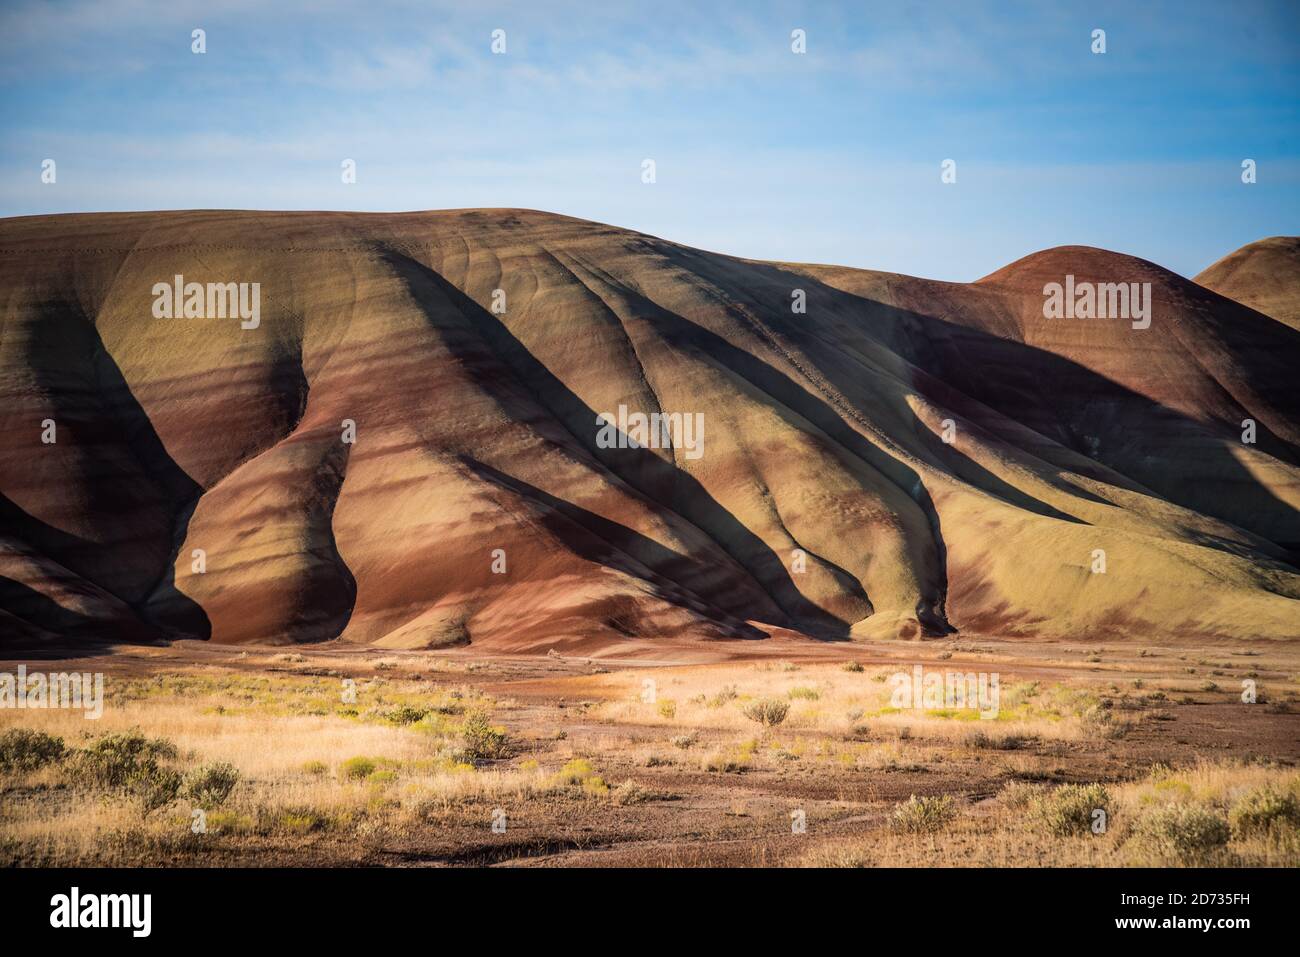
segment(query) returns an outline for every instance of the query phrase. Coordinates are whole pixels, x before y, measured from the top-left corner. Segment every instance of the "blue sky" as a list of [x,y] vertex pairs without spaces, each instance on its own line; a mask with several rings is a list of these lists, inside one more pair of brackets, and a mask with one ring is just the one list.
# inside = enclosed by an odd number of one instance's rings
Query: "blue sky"
[[[541,208],[630,227],[700,247],[758,258],[839,263],[968,282],[1037,249],[1077,242],[1137,254],[1189,276],[1246,241],[1300,231],[1300,8],[1298,2],[1000,3],[528,2],[136,2],[128,0],[7,1],[0,10],[0,215],[99,210],[209,208],[398,210],[486,206]],[[1258,183],[1242,185],[1240,164],[1247,157],[1258,162]],[[192,29],[207,31],[207,53],[191,53]],[[357,183],[341,183],[340,162],[357,161]],[[490,52],[492,30],[506,30],[506,55]],[[807,54],[791,53],[790,33],[806,30]],[[940,163],[957,162],[957,183],[940,183]],[[1105,29],[1107,53],[1091,53],[1091,32]],[[39,179],[46,157],[58,163],[55,185]],[[644,158],[656,160],[657,183],[640,181]]]

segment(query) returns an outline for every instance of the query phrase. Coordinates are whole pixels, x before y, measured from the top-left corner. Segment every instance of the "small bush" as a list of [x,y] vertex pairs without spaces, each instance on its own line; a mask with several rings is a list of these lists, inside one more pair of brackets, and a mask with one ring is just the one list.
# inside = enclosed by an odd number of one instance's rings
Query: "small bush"
[[894,830],[914,834],[935,832],[944,828],[956,815],[956,808],[950,796],[922,797],[912,794],[908,801],[897,804],[890,815],[890,825]]
[[402,705],[384,714],[383,719],[393,724],[400,725],[409,725],[419,721],[429,714],[430,709],[413,707],[408,705]]
[[239,771],[230,763],[216,763],[196,768],[187,773],[183,781],[182,794],[207,811],[215,809],[224,803],[233,790],[240,776]]
[[659,701],[657,709],[659,714],[664,718],[668,720],[675,718],[676,712],[676,702],[670,698]]
[[610,798],[613,803],[620,806],[624,806],[641,803],[652,799],[652,793],[633,781],[629,780],[621,784],[611,792]]
[[1029,807],[1032,802],[1043,794],[1044,790],[1043,785],[1020,781],[1011,781],[1003,789],[999,796],[1000,803],[1013,810],[1024,810]]
[[1300,803],[1294,794],[1280,791],[1266,786],[1245,794],[1234,802],[1229,812],[1228,819],[1233,836],[1238,839],[1266,835],[1275,828],[1300,827]]
[[865,670],[863,665],[859,662],[855,661],[851,661],[846,663],[842,666],[842,670],[852,673],[861,673]]
[[738,696],[738,689],[733,685],[729,685],[721,689],[718,693],[708,700],[708,706],[715,709],[723,706],[733,700]]
[[376,766],[374,761],[366,757],[358,756],[345,760],[340,766],[340,777],[351,780],[360,780],[366,778],[375,771]]
[[1128,722],[1116,718],[1112,711],[1107,708],[1095,705],[1086,709],[1080,716],[1081,729],[1091,737],[1114,740],[1125,737],[1131,728]]
[[789,703],[778,699],[760,699],[743,708],[745,716],[756,722],[768,727],[773,727],[782,723],[788,715]]
[[328,817],[312,808],[304,807],[283,808],[274,821],[274,828],[296,834],[301,834],[325,829],[330,823]]
[[181,773],[173,769],[154,765],[149,765],[138,770],[133,777],[130,786],[130,792],[141,801],[142,810],[146,813],[169,804],[176,800],[182,785]]
[[588,760],[576,758],[566,763],[563,767],[552,779],[554,784],[563,785],[576,785],[595,775],[595,770]]
[[164,739],[151,739],[136,731],[105,735],[88,748],[74,753],[70,767],[73,782],[81,785],[109,789],[131,789],[138,784],[149,782],[160,768],[160,761],[176,758],[176,747]]
[[746,758],[727,752],[717,752],[704,759],[702,766],[707,771],[718,773],[741,773],[747,769],[748,762]]
[[1168,805],[1147,813],[1139,819],[1134,832],[1160,854],[1185,860],[1195,860],[1225,845],[1230,837],[1229,823],[1218,810],[1198,805]]
[[693,732],[689,734],[675,736],[670,740],[674,746],[684,750],[688,750],[698,742],[698,735]]
[[15,727],[0,735],[0,771],[11,772],[24,772],[36,770],[46,765],[62,759],[66,751],[63,739],[40,732]]
[[467,714],[461,729],[463,748],[460,755],[462,760],[469,761],[493,760],[503,757],[507,754],[508,738],[504,729],[493,727],[485,713],[478,711]]
[[796,699],[817,700],[820,698],[820,692],[813,688],[802,686],[792,688],[787,692],[787,696],[792,700]]
[[1079,785],[1067,784],[1032,797],[1028,803],[1029,814],[1032,821],[1047,832],[1057,836],[1087,835],[1091,832],[1094,810],[1107,810],[1109,803],[1109,794],[1102,784]]
[[311,760],[306,762],[302,766],[302,770],[306,773],[319,776],[327,773],[328,767],[325,763],[318,760]]

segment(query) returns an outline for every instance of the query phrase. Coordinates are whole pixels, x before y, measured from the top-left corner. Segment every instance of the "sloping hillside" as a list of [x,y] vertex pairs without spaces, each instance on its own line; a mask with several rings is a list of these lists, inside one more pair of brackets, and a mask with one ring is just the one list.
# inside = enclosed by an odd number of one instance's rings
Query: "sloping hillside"
[[[749,639],[794,632],[825,639],[992,633],[1094,638],[1189,636],[1280,638],[1300,635],[1300,389],[1300,331],[1143,260],[1076,246],[1044,251],[968,286],[844,268],[744,261],[599,224],[528,210],[468,210],[404,214],[184,212],[27,217],[0,221],[0,634],[137,640],[189,636],[232,642],[350,641],[409,648],[468,642],[499,650],[606,649],[628,638]],[[1150,321],[1044,317],[1045,284],[1150,283]],[[259,316],[159,318],[159,292],[180,282],[258,284]],[[676,447],[637,447],[597,418],[607,413],[635,439],[635,412],[689,415],[703,433],[678,432]],[[1255,421],[1255,444],[1242,443],[1245,419]]]

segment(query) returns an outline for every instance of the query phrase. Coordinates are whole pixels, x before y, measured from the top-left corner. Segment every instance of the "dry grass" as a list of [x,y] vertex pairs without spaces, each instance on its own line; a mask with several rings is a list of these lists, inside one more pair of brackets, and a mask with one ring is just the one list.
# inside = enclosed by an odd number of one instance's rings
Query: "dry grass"
[[[505,735],[480,718],[492,703],[471,689],[433,692],[408,684],[376,681],[359,688],[356,703],[343,702],[338,683],[284,676],[269,679],[226,676],[161,675],[153,679],[116,684],[113,702],[97,722],[70,711],[0,712],[0,732],[19,725],[58,736],[75,750],[113,733],[138,731],[176,746],[178,770],[222,761],[238,769],[240,779],[230,799],[206,817],[208,833],[262,837],[380,826],[406,826],[465,803],[521,799],[556,787],[538,763],[478,769],[464,760],[467,724],[478,741],[486,731]],[[191,803],[182,799],[148,814],[130,794],[75,787],[69,763],[4,776],[4,810],[0,814],[0,858],[7,863],[118,863],[182,852],[198,840],[191,832]]]
[[[271,672],[208,666],[113,678],[99,722],[68,711],[0,711],[0,732],[21,727],[61,737],[71,756],[0,773],[0,864],[157,864],[241,862],[384,863],[395,850],[455,862],[492,862],[495,843],[525,840],[579,856],[588,844],[670,844],[674,849],[653,859],[707,862],[710,850],[785,835],[781,861],[818,866],[908,866],[1300,864],[1300,775],[1281,766],[1232,760],[1156,769],[1134,781],[1102,776],[1126,729],[1175,704],[1159,693],[1100,678],[1095,683],[1006,682],[997,718],[983,721],[973,712],[890,708],[890,669],[826,664],[746,663],[591,674],[522,700],[473,684],[499,667],[429,663],[410,657],[343,663],[328,673],[289,653],[266,656]],[[175,771],[227,762],[239,772],[233,793],[206,812],[206,834],[192,833],[194,807],[183,797],[148,812],[136,794],[89,786],[75,777],[75,753],[104,736],[134,730],[176,746]],[[1106,830],[1095,835],[1086,829],[1095,791],[1062,789],[1082,757],[1091,760],[1105,796]],[[762,700],[787,706],[780,724],[755,723],[745,712]],[[488,824],[499,807],[510,815],[510,837],[494,836]],[[809,833],[790,837],[790,813],[806,810]],[[356,700],[343,700],[343,674],[355,681]],[[656,700],[640,700],[646,677],[655,681]]]
[[[1300,865],[1300,819],[1276,819],[1268,829],[1249,834],[1228,834],[1232,808],[1260,791],[1300,799],[1300,774],[1291,769],[1227,762],[1202,762],[1177,772],[1158,765],[1141,781],[1104,787],[1053,787],[1013,782],[995,800],[963,808],[956,818],[944,824],[941,838],[918,828],[916,835],[902,835],[883,828],[864,838],[819,843],[799,858],[800,865],[815,867],[922,866],[959,867],[1020,866],[1086,867],[1091,866],[1272,866]],[[1085,792],[1103,802],[1107,824],[1103,832],[1061,827],[1059,805]],[[896,811],[906,821],[918,816]]]
[[[903,737],[958,746],[968,745],[1013,751],[1026,740],[1075,741],[1095,738],[1099,733],[1121,734],[1130,719],[1108,716],[1098,693],[1033,682],[1016,682],[1000,687],[998,716],[984,720],[976,709],[900,709],[891,707],[891,677],[903,668],[849,670],[838,664],[793,666],[764,663],[715,667],[708,669],[655,669],[629,676],[610,675],[610,685],[621,685],[624,696],[598,705],[594,713],[613,723],[753,732],[755,709],[779,701],[789,706],[779,725],[781,731],[816,732],[839,737]],[[643,681],[654,680],[656,692],[654,701],[642,700]],[[951,670],[966,673],[974,669],[962,665]],[[927,666],[938,672],[946,669],[940,664]]]

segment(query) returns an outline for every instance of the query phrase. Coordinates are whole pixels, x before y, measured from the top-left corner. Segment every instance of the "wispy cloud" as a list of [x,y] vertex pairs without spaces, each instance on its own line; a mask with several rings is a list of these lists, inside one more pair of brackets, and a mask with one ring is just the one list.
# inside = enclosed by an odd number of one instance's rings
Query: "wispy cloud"
[[[200,0],[19,3],[0,8],[0,213],[207,206],[403,209],[437,206],[522,205],[584,215],[747,256],[842,262],[968,280],[1028,251],[1026,242],[1116,244],[1140,235],[1146,248],[1128,250],[1194,272],[1208,249],[1293,229],[1300,209],[1296,138],[1300,109],[1288,91],[1300,85],[1300,29],[1286,3],[1162,3],[1135,9],[1124,3],[744,4],[537,2],[528,3],[382,2],[373,3],[236,0],[215,10]],[[1246,155],[1261,163],[1260,183],[1245,189],[1235,171]],[[38,164],[49,156],[60,163],[57,186],[41,184]],[[939,183],[939,163],[951,157],[959,164],[957,184]],[[347,157],[358,162],[358,183],[343,185],[338,164]],[[208,53],[190,54],[190,31],[206,29]],[[1107,29],[1108,53],[1090,53],[1090,32]],[[790,31],[807,30],[808,53],[791,53]],[[659,164],[656,185],[639,181],[644,157]],[[508,54],[491,54],[491,31],[506,30]]]

